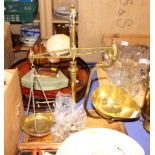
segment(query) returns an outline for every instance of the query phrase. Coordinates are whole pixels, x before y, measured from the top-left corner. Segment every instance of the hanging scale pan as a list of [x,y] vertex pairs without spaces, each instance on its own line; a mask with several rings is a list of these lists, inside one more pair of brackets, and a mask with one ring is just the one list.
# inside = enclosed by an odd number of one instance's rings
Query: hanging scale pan
[[[33,110],[33,114],[31,114],[25,117],[23,121],[23,126],[22,126],[24,131],[28,134],[32,136],[38,137],[42,137],[46,135],[50,134],[50,130],[52,126],[54,121],[53,120],[52,110],[51,109],[48,101],[44,91],[42,87],[41,83],[36,70],[34,66],[32,64],[31,69],[31,88],[29,98],[28,106],[27,110],[27,114],[29,114],[29,110],[31,98],[32,98]],[[34,82],[34,78],[36,77],[39,83],[43,94],[46,102],[49,108],[50,112],[44,112],[36,113],[35,109],[34,92],[33,88]]]
[[92,103],[97,113],[105,118],[113,120],[129,120],[138,118],[140,116],[141,112],[140,107],[139,109],[138,105],[131,96],[129,96],[127,92],[121,88],[118,87],[114,85],[109,84],[107,85],[103,85],[103,86],[98,88],[95,90],[94,91],[92,95]]
[[37,113],[29,115],[26,117],[25,118],[23,122],[23,128],[26,133],[32,136],[38,137],[42,137],[47,135],[50,134],[50,130],[53,125],[53,117],[51,113]]

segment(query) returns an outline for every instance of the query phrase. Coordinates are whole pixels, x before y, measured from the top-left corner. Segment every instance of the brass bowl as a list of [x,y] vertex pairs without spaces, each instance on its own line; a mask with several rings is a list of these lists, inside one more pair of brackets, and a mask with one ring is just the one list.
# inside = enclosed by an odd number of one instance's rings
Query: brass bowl
[[53,117],[51,113],[37,113],[29,115],[26,117],[25,118],[23,122],[23,130],[28,134],[32,136],[38,137],[42,137],[47,135],[50,134],[50,130],[53,125]]
[[137,103],[133,100],[131,96],[129,96],[127,92],[121,88],[118,87],[114,85],[110,85],[104,85],[103,86],[96,89],[92,94],[92,103],[97,113],[106,118],[114,120],[122,120],[135,119],[139,117],[141,113],[141,109],[139,108]]

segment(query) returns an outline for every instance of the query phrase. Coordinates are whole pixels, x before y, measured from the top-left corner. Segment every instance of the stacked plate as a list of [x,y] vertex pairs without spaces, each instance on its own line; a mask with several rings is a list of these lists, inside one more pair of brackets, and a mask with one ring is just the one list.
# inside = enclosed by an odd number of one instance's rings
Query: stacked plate
[[69,7],[63,6],[59,6],[61,7],[57,7],[54,11],[53,14],[58,17],[65,19],[69,19],[70,11],[68,8]]

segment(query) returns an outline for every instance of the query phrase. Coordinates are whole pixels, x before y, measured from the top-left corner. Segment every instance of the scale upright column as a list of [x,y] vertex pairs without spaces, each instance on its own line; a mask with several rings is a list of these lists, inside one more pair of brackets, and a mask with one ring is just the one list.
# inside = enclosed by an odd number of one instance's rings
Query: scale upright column
[[71,5],[70,21],[70,45],[71,51],[72,61],[71,59],[69,70],[71,78],[71,92],[72,98],[74,103],[76,103],[76,81],[77,71],[78,69],[76,59],[77,51],[76,44],[75,29],[75,23],[76,13],[74,5]]

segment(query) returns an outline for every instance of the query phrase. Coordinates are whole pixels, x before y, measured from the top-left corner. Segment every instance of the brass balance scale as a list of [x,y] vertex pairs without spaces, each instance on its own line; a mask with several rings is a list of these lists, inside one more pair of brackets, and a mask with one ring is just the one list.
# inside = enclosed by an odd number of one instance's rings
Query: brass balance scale
[[[35,108],[33,88],[33,84],[34,76],[37,75],[34,64],[33,65],[34,59],[41,58],[70,58],[70,66],[68,69],[70,73],[71,81],[71,93],[73,104],[76,104],[76,77],[78,68],[77,65],[76,58],[80,56],[86,55],[97,54],[107,52],[110,60],[110,63],[107,65],[103,63],[97,64],[91,71],[89,76],[89,80],[87,86],[84,102],[84,108],[88,116],[96,118],[102,117],[106,118],[110,120],[119,120],[134,119],[140,116],[141,111],[136,103],[124,90],[113,85],[107,85],[104,87],[99,88],[93,92],[92,99],[92,103],[96,111],[96,115],[93,115],[87,108],[87,103],[91,82],[91,78],[94,72],[98,68],[105,69],[112,66],[117,58],[117,47],[114,41],[111,47],[84,48],[76,48],[75,25],[76,11],[74,6],[72,4],[70,11],[71,11],[70,16],[70,47],[69,49],[53,51],[47,53],[34,54],[31,49],[30,52],[29,58],[32,65],[31,70],[32,74],[31,81],[32,82],[28,105],[27,113],[29,113],[29,107],[31,98],[32,96],[32,100],[34,113],[25,117],[23,124],[23,128],[25,132],[33,136],[40,137],[44,136],[50,133],[50,129],[53,125],[54,121],[51,108],[50,108],[49,104],[43,89],[42,91],[50,111],[50,113],[45,112],[43,113],[36,113]],[[56,54],[62,52],[66,51],[67,55],[58,55]],[[39,82],[39,77],[38,80]],[[41,87],[41,82],[40,85]]]

